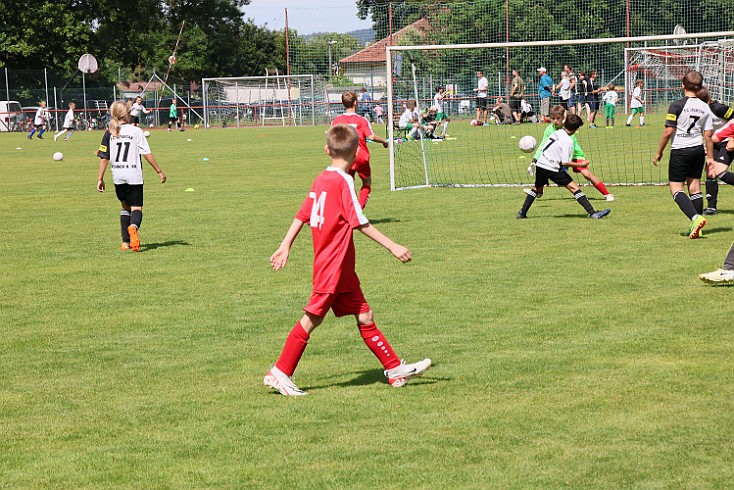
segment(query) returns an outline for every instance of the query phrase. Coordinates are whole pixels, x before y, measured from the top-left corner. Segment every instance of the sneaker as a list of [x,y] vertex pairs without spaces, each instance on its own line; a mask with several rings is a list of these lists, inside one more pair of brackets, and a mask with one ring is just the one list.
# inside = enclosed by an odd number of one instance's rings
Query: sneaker
[[54,135],[54,139],[55,143],[57,141],[59,136],[58,135]]
[[706,208],[703,212],[703,215],[708,216],[713,215],[717,215],[718,213],[717,209],[716,208],[708,207],[710,208]]
[[172,132],[171,128],[168,128],[168,132]]
[[264,377],[263,384],[270,387],[283,395],[290,396],[300,396],[307,395],[307,392],[300,389],[295,385],[291,378],[281,371],[277,367],[273,366]]
[[626,127],[630,127],[632,125],[628,124],[625,124]]
[[589,217],[593,219],[600,219],[610,214],[612,209],[608,208],[606,209],[589,214]]
[[612,194],[608,194],[605,196],[605,200],[609,202],[611,202],[615,200],[614,196]]
[[134,225],[128,226],[128,231],[130,238],[130,247],[134,252],[138,252],[140,249],[140,241],[138,233],[138,228]]
[[407,365],[403,359],[399,367],[384,371],[385,375],[388,379],[388,382],[392,387],[397,388],[404,386],[410,378],[420,375],[431,366],[431,359],[424,359],[424,360]]
[[717,285],[731,285],[734,281],[734,270],[729,270],[719,269],[709,273],[699,275],[699,279],[704,282],[708,284]]
[[517,213],[516,218],[517,219],[525,219],[527,218],[526,214],[521,211]]
[[123,242],[120,247],[120,250],[123,251],[130,250],[131,248],[130,244],[126,242]]
[[688,235],[690,239],[695,239],[700,237],[702,233],[701,232],[702,229],[707,223],[706,219],[703,216],[699,215],[692,221],[690,226]]
[[589,128],[598,128],[598,126],[592,123],[592,124],[589,125]]
[[39,134],[37,137],[39,139],[43,139],[42,135]]
[[32,135],[29,135],[28,134],[27,139],[31,140],[32,139]]

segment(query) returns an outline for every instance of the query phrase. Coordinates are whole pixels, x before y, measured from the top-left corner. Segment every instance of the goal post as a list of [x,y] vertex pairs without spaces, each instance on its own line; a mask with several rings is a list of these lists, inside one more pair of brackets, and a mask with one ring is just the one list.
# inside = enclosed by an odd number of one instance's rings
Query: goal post
[[[532,135],[539,143],[547,124],[534,124],[540,117],[544,102],[540,96],[538,68],[544,67],[554,82],[549,106],[561,104],[561,73],[568,64],[576,78],[585,72],[587,80],[595,72],[596,97],[586,97],[579,82],[570,96],[580,99],[581,104],[572,104],[586,124],[577,132],[577,138],[591,163],[592,171],[607,184],[630,185],[660,184],[667,181],[667,162],[655,167],[651,163],[662,133],[664,114],[663,104],[647,107],[644,127],[638,128],[639,119],[627,128],[626,102],[630,98],[628,48],[640,49],[671,45],[680,40],[695,40],[697,45],[710,41],[721,44],[734,35],[734,31],[689,34],[527,42],[386,46],[388,139],[390,143],[390,182],[392,190],[442,186],[520,186],[533,184],[527,170],[533,155],[520,152],[516,144],[523,135]],[[415,99],[419,108],[426,110],[435,105],[434,96],[439,85],[451,94],[438,103],[450,120],[443,138],[438,126],[432,137],[423,130],[415,140],[403,136],[395,126],[406,102]],[[507,124],[515,115],[505,116],[510,101],[512,70],[518,70],[525,84],[524,99],[531,107],[517,108],[517,114],[523,122],[519,124]],[[476,87],[478,70],[489,80],[486,117],[483,110],[477,111]],[[619,97],[613,121],[613,129],[601,102],[610,85]],[[678,91],[669,90],[670,96],[683,96],[678,77]],[[473,119],[483,119],[484,126],[471,125]]]
[[282,126],[316,125],[316,91],[314,75],[276,75],[261,76],[202,78],[203,107],[205,127],[218,126],[234,126],[238,127],[275,125]]

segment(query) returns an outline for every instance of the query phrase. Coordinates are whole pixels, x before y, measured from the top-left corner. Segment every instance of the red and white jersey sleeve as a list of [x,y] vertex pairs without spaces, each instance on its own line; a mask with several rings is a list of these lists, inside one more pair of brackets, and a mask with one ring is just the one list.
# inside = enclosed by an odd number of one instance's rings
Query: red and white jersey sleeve
[[368,222],[359,204],[355,191],[352,177],[338,169],[329,167],[316,178],[307,197],[295,217],[311,226],[314,251],[313,278],[313,292],[322,293],[349,292],[359,287],[359,282],[355,269],[355,253],[352,230]]
[[355,113],[344,113],[333,120],[332,125],[341,124],[345,124],[353,127],[357,130],[359,137],[359,143],[360,153],[370,154],[367,146],[367,138],[373,134],[370,122],[366,118]]
[[730,121],[722,127],[717,130],[714,134],[720,141],[724,141],[730,138],[734,137],[734,119]]

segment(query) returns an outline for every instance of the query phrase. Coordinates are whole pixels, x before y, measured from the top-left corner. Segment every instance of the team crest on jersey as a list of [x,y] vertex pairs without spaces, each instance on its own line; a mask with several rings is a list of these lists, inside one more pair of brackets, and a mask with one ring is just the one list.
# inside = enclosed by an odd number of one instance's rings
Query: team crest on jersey
[[677,116],[674,114],[667,114],[666,116],[666,120],[669,121],[675,121],[677,120]]

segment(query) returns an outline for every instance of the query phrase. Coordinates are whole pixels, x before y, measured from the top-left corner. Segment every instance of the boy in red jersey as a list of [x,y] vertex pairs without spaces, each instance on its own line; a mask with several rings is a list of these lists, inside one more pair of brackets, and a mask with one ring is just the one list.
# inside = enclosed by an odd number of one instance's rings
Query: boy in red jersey
[[285,267],[292,244],[304,225],[308,222],[312,231],[314,251],[313,288],[309,304],[304,308],[305,314],[291,330],[279,359],[264,377],[264,383],[284,395],[297,396],[307,394],[295,385],[291,378],[306,347],[312,331],[319,326],[330,309],[338,316],[354,315],[363,340],[383,365],[389,384],[394,387],[401,387],[412,377],[420,374],[431,366],[430,358],[411,364],[401,361],[374,322],[374,315],[362,292],[355,270],[355,252],[352,232],[355,228],[387,249],[402,262],[411,261],[411,251],[394,242],[373,227],[362,213],[354,189],[353,179],[346,172],[352,165],[357,154],[359,136],[351,126],[339,124],[331,127],[327,134],[326,152],[331,159],[331,165],[317,177],[280,246],[270,258],[272,267],[276,270]]
[[370,155],[367,145],[367,139],[382,143],[384,148],[388,148],[388,141],[375,134],[372,130],[370,122],[365,118],[357,114],[358,102],[358,97],[356,93],[352,91],[347,91],[342,94],[342,102],[346,110],[344,114],[336,117],[331,125],[344,124],[355,128],[359,136],[359,150],[356,158],[354,162],[348,170],[349,175],[354,177],[355,173],[359,174],[362,182],[362,187],[359,194],[359,204],[364,210],[371,191],[371,171],[369,163]]

